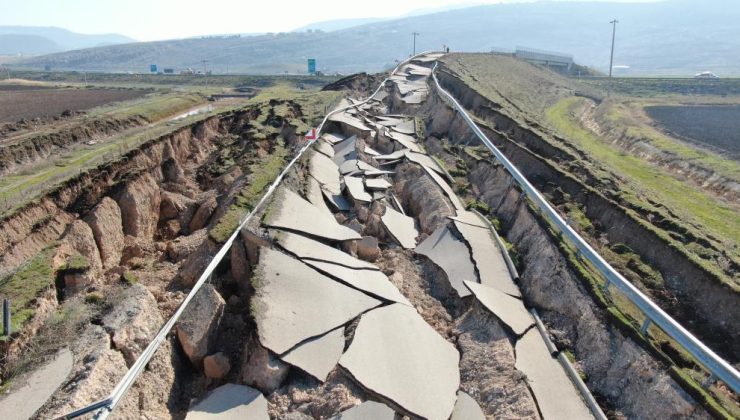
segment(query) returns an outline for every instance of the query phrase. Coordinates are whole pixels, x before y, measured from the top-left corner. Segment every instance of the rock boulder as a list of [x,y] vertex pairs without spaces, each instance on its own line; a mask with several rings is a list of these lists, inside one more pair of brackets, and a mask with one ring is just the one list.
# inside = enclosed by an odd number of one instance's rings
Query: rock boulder
[[290,366],[276,357],[268,350],[255,340],[245,347],[243,358],[244,362],[241,369],[241,377],[244,383],[258,389],[264,393],[269,394],[278,389],[286,378],[289,372]]
[[208,353],[209,343],[219,326],[225,305],[224,300],[211,284],[205,284],[201,290],[197,293],[181,317],[176,329],[178,339],[186,355],[195,366],[199,366]]
[[141,284],[135,284],[123,290],[121,297],[116,299],[117,304],[112,311],[103,318],[103,326],[110,335],[115,348],[123,354],[126,364],[130,367],[160,329],[164,322],[159,312],[157,302],[153,295]]
[[204,372],[207,377],[215,379],[222,379],[226,377],[231,369],[231,365],[228,357],[221,352],[219,352],[205,357],[203,361],[204,365]]
[[211,216],[217,207],[218,203],[215,196],[210,196],[199,206],[189,224],[189,228],[191,232],[193,232],[206,226]]
[[123,225],[123,230],[126,235],[131,235],[139,238],[150,239],[154,236],[159,218],[159,211],[161,199],[159,186],[154,178],[150,174],[145,174],[128,183],[120,194],[117,201],[120,207]]
[[108,197],[104,197],[101,201],[88,215],[85,220],[92,230],[100,255],[103,268],[107,269],[117,266],[121,260],[124,243],[124,235],[120,208],[114,200]]

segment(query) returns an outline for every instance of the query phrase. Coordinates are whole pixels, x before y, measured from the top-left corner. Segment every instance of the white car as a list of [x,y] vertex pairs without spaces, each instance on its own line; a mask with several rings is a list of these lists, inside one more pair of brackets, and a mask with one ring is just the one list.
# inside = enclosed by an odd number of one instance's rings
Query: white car
[[705,71],[703,72],[697,73],[694,77],[694,78],[699,79],[717,79],[720,77],[715,74],[709,71]]

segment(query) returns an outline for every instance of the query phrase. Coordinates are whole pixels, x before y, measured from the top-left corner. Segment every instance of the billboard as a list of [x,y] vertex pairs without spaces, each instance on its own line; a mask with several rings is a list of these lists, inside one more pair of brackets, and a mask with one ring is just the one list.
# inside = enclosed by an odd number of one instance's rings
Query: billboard
[[150,64],[150,72],[153,73],[157,73],[157,65],[155,64]]
[[308,68],[308,73],[312,74],[316,72],[316,59],[312,58],[310,58],[307,60]]

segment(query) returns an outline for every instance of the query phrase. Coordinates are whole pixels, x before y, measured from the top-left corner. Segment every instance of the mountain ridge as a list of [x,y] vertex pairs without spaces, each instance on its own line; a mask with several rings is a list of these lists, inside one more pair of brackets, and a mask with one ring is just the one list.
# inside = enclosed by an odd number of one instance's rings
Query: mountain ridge
[[102,34],[86,34],[78,33],[62,28],[51,26],[36,26],[0,25],[0,55],[25,55],[46,54],[93,47],[136,42],[135,40],[126,36],[112,33]]
[[740,31],[740,4],[709,0],[699,5],[680,0],[654,3],[548,2],[485,5],[368,23],[330,32],[313,31],[269,34],[237,38],[219,37],[128,44],[59,53],[15,62],[16,67],[37,69],[50,65],[53,69],[99,71],[147,71],[150,64],[179,69],[199,66],[204,58],[215,72],[223,72],[228,67],[230,72],[261,73],[305,73],[307,57],[317,59],[318,69],[327,72],[381,71],[409,55],[412,49],[411,31],[421,32],[416,45],[417,51],[439,49],[448,44],[454,51],[488,52],[494,47],[513,48],[518,45],[572,54],[577,62],[604,71],[608,68],[611,39],[610,19],[619,18],[614,65],[621,66],[618,74],[693,76],[697,71],[710,70],[721,75],[740,75]]

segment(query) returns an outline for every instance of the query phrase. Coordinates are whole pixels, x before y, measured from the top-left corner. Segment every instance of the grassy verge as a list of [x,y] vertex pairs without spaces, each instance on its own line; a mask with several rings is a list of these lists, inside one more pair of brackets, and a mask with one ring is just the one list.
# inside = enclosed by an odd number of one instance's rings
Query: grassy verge
[[10,299],[11,303],[12,322],[11,327],[14,332],[20,330],[24,323],[33,316],[33,309],[28,307],[43,291],[54,287],[55,275],[52,265],[52,259],[56,249],[56,245],[52,245],[43,250],[13,274],[0,282],[0,297]]
[[[565,259],[568,270],[584,286],[598,306],[603,309],[608,321],[626,336],[631,338],[650,353],[665,366],[667,371],[679,385],[716,417],[724,419],[739,418],[740,408],[728,393],[714,384],[706,388],[699,385],[708,379],[709,375],[692,356],[661,330],[653,325],[650,326],[646,335],[641,333],[640,328],[645,315],[622,294],[613,289],[605,290],[606,281],[591,264],[580,258],[578,254],[549,223],[539,216],[538,221],[556,245]],[[661,275],[642,261],[640,257],[625,246],[618,244],[607,247],[591,241],[592,246],[612,264],[632,280],[638,280],[642,288],[660,288],[663,280]],[[566,195],[559,200],[566,203],[560,206],[572,225],[582,232],[586,232],[591,236],[598,232],[581,208],[574,204],[570,197]],[[471,208],[475,208],[490,218],[492,223],[498,229],[499,223],[486,205],[477,201],[468,194],[463,194]],[[461,146],[447,146],[443,147],[447,153],[470,160],[476,158]],[[516,247],[506,241],[502,234],[506,248],[518,270],[523,271],[521,256],[517,252]],[[532,203],[526,200],[529,211],[538,216],[538,211]],[[576,360],[571,349],[562,349],[572,360]],[[468,183],[463,188],[463,192],[471,190]]]
[[[301,135],[309,130],[311,126],[316,126],[326,113],[343,97],[343,93],[334,91],[322,92],[298,90],[289,84],[279,84],[263,91],[255,97],[249,100],[248,104],[260,107],[260,115],[250,124],[254,127],[249,133],[252,139],[264,139],[276,137],[281,130],[270,125],[269,120],[273,117],[279,117],[295,129],[296,134]],[[261,197],[264,191],[279,174],[290,156],[290,152],[279,138],[269,156],[249,165],[248,170],[249,176],[245,186],[224,215],[209,232],[209,236],[218,243],[225,242],[237,227],[242,217],[252,210]],[[299,105],[301,117],[294,116],[289,104]],[[291,101],[277,104],[276,101]]]
[[91,116],[101,115],[102,116],[110,116],[118,118],[126,118],[136,116],[144,117],[148,122],[156,122],[172,116],[206,102],[206,98],[198,94],[190,93],[173,93],[169,94],[159,93],[154,93],[143,98],[124,103],[111,106],[106,106],[94,109],[90,113]]
[[684,160],[707,168],[727,178],[740,181],[740,165],[735,161],[723,157],[715,153],[685,144],[662,133],[653,127],[643,122],[636,120],[632,115],[635,107],[640,108],[655,104],[644,101],[631,101],[627,102],[607,101],[599,106],[604,108],[604,118],[610,126],[623,130],[624,137],[643,140],[662,151],[673,154]]
[[[0,178],[0,208],[4,210],[0,216],[10,214],[18,208],[50,191],[58,185],[102,164],[114,160],[152,140],[171,133],[179,129],[214,115],[217,110],[181,119],[173,122],[162,123],[152,127],[142,127],[130,130],[109,139],[103,143],[82,146],[38,165],[31,170],[25,171]],[[226,112],[224,108],[217,112]]]
[[[641,333],[640,327],[644,319],[643,312],[617,291],[612,289],[607,290],[604,278],[599,275],[597,270],[586,261],[580,258],[575,249],[564,241],[552,226],[543,219],[539,222],[544,226],[566,260],[569,269],[585,286],[598,305],[606,311],[607,317],[622,333],[631,338],[668,367],[668,373],[676,381],[714,416],[723,419],[734,419],[740,417],[740,407],[715,385],[705,388],[701,386],[700,382],[706,381],[709,375],[693,357],[664,332],[652,324],[645,335]],[[537,214],[536,207],[527,200],[527,204],[531,212]],[[665,352],[669,347],[671,355]]]
[[[737,216],[737,209],[720,202],[701,190],[675,178],[660,168],[633,156],[627,155],[615,147],[602,141],[590,132],[580,127],[571,113],[572,107],[577,105],[580,98],[573,97],[562,100],[547,110],[546,114],[549,122],[579,148],[587,153],[591,158],[622,178],[625,182],[621,194],[621,198],[634,203],[638,207],[645,207],[648,197],[651,201],[661,203],[685,223],[697,229],[706,230],[713,236],[717,238],[737,257],[736,242],[740,235],[740,220]],[[698,237],[705,236],[699,233]]]
[[210,237],[218,243],[224,243],[238,226],[241,220],[257,203],[265,190],[278,175],[285,165],[285,161],[289,156],[289,152],[280,139],[271,154],[267,157],[249,166],[249,175],[245,186],[236,197],[234,201],[227,211],[211,229],[209,233]]

